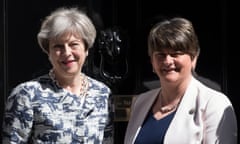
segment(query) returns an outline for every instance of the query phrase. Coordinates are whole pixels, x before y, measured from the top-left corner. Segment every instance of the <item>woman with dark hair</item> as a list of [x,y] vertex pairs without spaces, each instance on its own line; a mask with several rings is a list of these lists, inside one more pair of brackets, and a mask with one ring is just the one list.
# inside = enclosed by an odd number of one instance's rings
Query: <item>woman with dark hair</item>
[[127,128],[124,144],[208,144],[237,144],[237,123],[235,113],[232,105],[227,96],[220,92],[210,88],[199,81],[194,77],[192,72],[195,66],[199,50],[199,43],[192,24],[189,20],[176,17],[156,24],[150,31],[148,39],[148,52],[150,57],[153,70],[159,79],[160,87],[138,95],[132,104],[131,115]]

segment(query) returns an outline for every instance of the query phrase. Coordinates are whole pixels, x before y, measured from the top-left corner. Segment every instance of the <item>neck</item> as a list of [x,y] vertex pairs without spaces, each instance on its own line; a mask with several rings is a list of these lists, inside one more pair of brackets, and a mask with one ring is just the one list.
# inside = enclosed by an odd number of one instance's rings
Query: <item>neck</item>
[[87,79],[85,75],[81,73],[80,74],[75,76],[76,77],[62,77],[55,74],[53,70],[51,70],[49,74],[50,76],[55,82],[58,86],[63,88],[77,95],[81,95],[81,94],[86,92],[88,87],[88,83]]
[[161,91],[158,97],[158,100],[160,104],[160,106],[159,111],[163,113],[165,113],[175,110],[178,106],[181,100],[182,96],[183,95],[178,95],[170,96],[168,97],[163,95]]

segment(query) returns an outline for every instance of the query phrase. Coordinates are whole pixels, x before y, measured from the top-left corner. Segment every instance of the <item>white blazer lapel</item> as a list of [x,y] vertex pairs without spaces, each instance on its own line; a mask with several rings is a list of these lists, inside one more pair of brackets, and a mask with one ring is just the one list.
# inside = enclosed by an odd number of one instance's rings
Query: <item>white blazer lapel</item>
[[137,107],[134,106],[136,105],[133,105],[132,110],[134,111],[132,114],[128,124],[131,125],[131,129],[127,129],[126,137],[127,138],[125,139],[130,141],[124,144],[129,144],[133,143],[137,135],[141,128],[142,123],[143,125],[144,120],[152,106],[152,105],[158,94],[160,89],[158,88],[159,89],[155,89],[141,95],[140,95],[137,97],[135,102]]
[[[194,128],[196,124],[195,117],[196,112],[195,111],[198,104],[197,103],[198,90],[195,84],[194,79],[192,79],[189,86],[186,91],[186,92],[183,97],[179,106],[171,123],[170,124],[165,136],[164,143],[192,143],[190,142],[191,140],[189,139],[196,139],[193,137],[189,137],[190,135],[186,132],[189,132],[190,129],[194,129]],[[190,133],[194,133],[192,130]]]

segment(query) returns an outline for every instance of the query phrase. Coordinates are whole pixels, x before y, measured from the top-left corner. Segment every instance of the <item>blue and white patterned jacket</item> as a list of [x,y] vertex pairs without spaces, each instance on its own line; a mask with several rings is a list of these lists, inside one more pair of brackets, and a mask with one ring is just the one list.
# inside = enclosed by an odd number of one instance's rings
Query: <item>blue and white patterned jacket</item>
[[103,144],[113,144],[113,118],[111,90],[103,83],[89,77],[87,77],[89,85],[87,95],[84,97],[78,96],[69,92],[62,88],[58,87],[54,81],[47,74],[38,78],[18,85],[11,93],[7,100],[4,117],[3,128],[3,144],[10,144],[8,143],[21,144],[29,143],[38,144]]

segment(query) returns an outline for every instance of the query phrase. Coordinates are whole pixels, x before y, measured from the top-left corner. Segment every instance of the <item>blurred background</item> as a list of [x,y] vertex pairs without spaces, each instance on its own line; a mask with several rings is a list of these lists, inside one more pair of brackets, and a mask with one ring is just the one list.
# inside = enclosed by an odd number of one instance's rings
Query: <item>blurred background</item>
[[[196,70],[201,75],[209,78],[217,82],[221,85],[223,91],[231,100],[236,110],[237,115],[239,115],[239,105],[237,99],[239,91],[237,90],[239,79],[236,61],[238,61],[237,55],[236,41],[231,33],[236,30],[231,23],[233,14],[235,15],[234,9],[230,9],[230,4],[225,0],[199,1],[201,0],[189,1],[184,0],[180,1],[132,0],[127,2],[120,0],[40,0],[29,1],[8,0],[3,0],[1,3],[0,45],[0,61],[1,69],[0,73],[1,111],[1,123],[5,100],[11,91],[17,84],[31,79],[48,71],[50,67],[47,56],[43,53],[38,45],[36,36],[40,28],[41,22],[45,16],[58,7],[63,6],[75,6],[84,9],[93,21],[98,31],[98,36],[94,46],[91,50],[92,55],[89,57],[84,70],[87,74],[108,84],[116,97],[120,95],[130,97],[138,94],[154,87],[154,81],[156,77],[153,73],[147,53],[147,36],[151,26],[158,20],[164,17],[173,16],[182,16],[192,21],[200,42],[201,51]],[[109,56],[107,52],[112,50],[106,49],[104,45],[100,45],[100,41],[108,39],[103,36],[115,36],[119,41],[113,45],[121,47],[121,54],[114,57]],[[115,144],[122,144],[125,130],[127,124],[127,120],[115,121]]]

